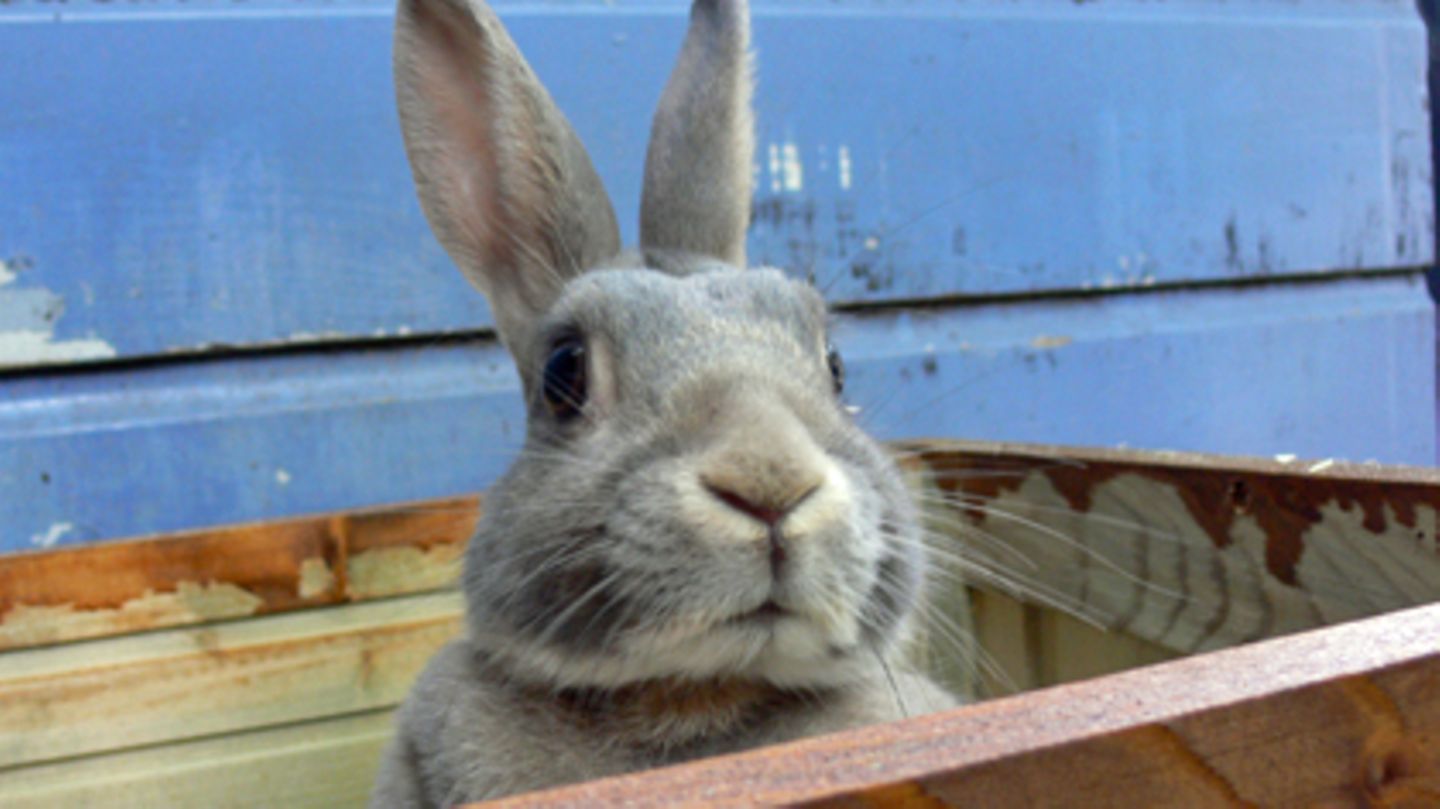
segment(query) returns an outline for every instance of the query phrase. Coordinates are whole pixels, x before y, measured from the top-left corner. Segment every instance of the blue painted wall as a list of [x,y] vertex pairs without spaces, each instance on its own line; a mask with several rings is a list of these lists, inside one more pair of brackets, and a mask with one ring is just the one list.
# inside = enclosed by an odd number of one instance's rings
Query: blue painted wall
[[[1398,0],[1010,2],[754,0],[761,125],[751,256],[812,278],[844,311],[839,328],[866,421],[885,437],[952,436],[1434,463],[1436,450],[1435,308],[1422,282],[1435,242],[1425,27],[1413,5]],[[491,482],[523,433],[508,360],[485,334],[489,314],[432,242],[412,197],[390,96],[388,2],[161,0],[139,3],[17,1],[0,13],[0,367],[0,552],[470,491]],[[590,147],[631,239],[648,117],[682,34],[687,2],[537,2],[495,2]]]

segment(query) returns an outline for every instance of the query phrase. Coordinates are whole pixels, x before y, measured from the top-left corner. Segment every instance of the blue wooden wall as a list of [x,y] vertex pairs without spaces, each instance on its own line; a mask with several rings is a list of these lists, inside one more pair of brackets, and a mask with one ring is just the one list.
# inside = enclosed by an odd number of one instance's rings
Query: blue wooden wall
[[[843,311],[839,330],[865,420],[883,437],[948,436],[1436,463],[1435,309],[1423,281],[1435,244],[1425,27],[1414,5],[1396,0],[1103,0],[1085,3],[1033,0],[754,0],[760,127],[751,257],[812,278]],[[478,490],[494,479],[524,434],[511,368],[487,331],[490,316],[429,236],[409,186],[389,80],[390,3],[371,0],[56,2],[0,3],[0,548],[0,552]],[[648,117],[685,28],[686,0],[495,2],[590,148],[632,241]]]

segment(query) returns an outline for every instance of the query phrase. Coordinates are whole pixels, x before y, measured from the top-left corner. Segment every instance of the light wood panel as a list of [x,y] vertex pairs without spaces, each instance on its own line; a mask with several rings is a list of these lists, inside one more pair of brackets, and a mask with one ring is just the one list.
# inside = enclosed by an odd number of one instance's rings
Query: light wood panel
[[461,602],[457,594],[440,593],[55,647],[0,656],[0,769],[334,716],[397,705],[428,658],[460,629]]
[[0,809],[48,809],[60,806],[155,807],[202,807],[217,809],[249,807],[288,807],[299,809],[365,806],[383,746],[391,734],[391,710],[384,710],[133,750],[17,770],[0,771]]

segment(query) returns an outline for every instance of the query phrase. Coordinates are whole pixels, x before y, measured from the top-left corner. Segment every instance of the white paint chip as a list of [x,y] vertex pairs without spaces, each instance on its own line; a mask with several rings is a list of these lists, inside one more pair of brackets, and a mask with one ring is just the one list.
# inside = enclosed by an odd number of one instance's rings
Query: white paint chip
[[1307,470],[1307,472],[1312,473],[1323,471],[1332,467],[1336,464],[1333,459],[1326,459],[1311,465]]
[[850,151],[848,145],[843,145],[839,147],[838,157],[839,171],[838,170],[840,188],[843,190],[849,190],[852,185],[852,160]]
[[1069,345],[1073,342],[1073,338],[1069,336],[1040,335],[1031,340],[1031,346],[1036,349],[1041,350],[1052,350],[1062,348]]
[[292,478],[291,474],[286,470],[282,468],[277,468],[275,475],[275,480],[278,485],[285,486],[291,482]]
[[45,363],[108,358],[114,357],[118,354],[113,346],[100,339],[86,339],[55,341],[53,333],[48,331],[21,330],[0,333],[0,368],[21,367]]
[[1295,462],[1297,458],[1296,454],[1285,453],[1274,455],[1274,458],[1277,462],[1289,464]]
[[0,261],[0,288],[15,281],[18,277],[18,273],[10,269],[8,263],[4,261]]
[[779,194],[782,190],[782,167],[779,144],[771,143],[768,148],[768,155],[769,171],[771,180],[770,189],[773,194]]
[[784,188],[786,192],[798,193],[804,190],[804,172],[798,146],[792,142],[786,142],[782,149],[782,157],[784,177]]
[[65,535],[74,531],[75,527],[73,523],[63,522],[52,524],[45,533],[32,535],[31,540],[32,545],[42,548],[50,548],[55,546]]

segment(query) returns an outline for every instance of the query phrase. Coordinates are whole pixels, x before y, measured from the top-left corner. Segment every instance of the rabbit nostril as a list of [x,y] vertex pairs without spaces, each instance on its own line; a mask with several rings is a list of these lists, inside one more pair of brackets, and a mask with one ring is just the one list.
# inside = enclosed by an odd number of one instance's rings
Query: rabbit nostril
[[753,517],[767,525],[774,526],[785,516],[789,509],[774,507],[754,502],[735,492],[707,483],[706,488],[717,498],[732,508]]

